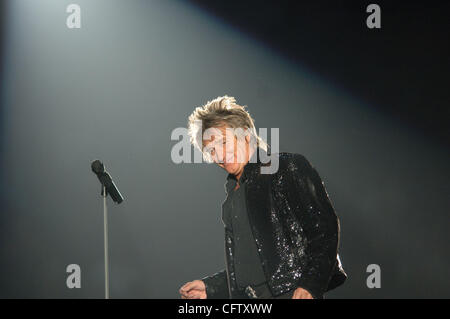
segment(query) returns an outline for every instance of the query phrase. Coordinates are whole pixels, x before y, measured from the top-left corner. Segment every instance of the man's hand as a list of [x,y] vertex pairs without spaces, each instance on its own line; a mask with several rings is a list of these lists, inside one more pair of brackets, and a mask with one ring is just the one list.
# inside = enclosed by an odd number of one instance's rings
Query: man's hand
[[294,292],[292,299],[313,299],[312,295],[306,290],[302,288],[297,288]]
[[189,282],[182,286],[179,291],[180,294],[182,299],[205,299],[207,298],[206,289],[204,282],[201,280],[195,280],[190,282]]

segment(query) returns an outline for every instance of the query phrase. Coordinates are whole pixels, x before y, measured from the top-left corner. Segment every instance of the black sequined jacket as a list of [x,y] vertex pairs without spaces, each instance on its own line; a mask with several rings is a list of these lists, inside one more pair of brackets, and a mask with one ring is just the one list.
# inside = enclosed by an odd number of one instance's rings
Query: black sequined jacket
[[[278,153],[279,170],[272,174],[262,173],[260,167],[270,165],[262,163],[259,153],[267,155],[262,149],[258,149],[256,163],[247,163],[241,178],[247,182],[246,194],[248,217],[258,250],[259,255],[269,288],[274,296],[280,295],[300,287],[309,291],[314,298],[320,298],[325,292],[342,284],[347,276],[342,267],[338,253],[340,227],[338,218],[321,179],[316,170],[303,155],[291,153]],[[225,269],[202,279],[205,283],[207,298],[233,298],[237,290],[233,266],[233,239],[225,229]]]

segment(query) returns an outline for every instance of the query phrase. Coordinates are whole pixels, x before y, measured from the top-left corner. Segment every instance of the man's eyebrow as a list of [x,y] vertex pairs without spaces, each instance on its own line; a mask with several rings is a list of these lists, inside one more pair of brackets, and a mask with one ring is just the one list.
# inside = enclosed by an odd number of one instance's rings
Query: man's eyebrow
[[217,136],[211,144],[216,145],[226,140],[225,139],[225,138],[220,136],[218,138]]

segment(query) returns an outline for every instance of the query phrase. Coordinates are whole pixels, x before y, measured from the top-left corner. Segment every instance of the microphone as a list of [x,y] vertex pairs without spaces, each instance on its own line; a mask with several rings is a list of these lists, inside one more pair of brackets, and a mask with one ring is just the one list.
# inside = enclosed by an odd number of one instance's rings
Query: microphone
[[107,171],[105,171],[105,167],[104,167],[103,163],[98,160],[96,160],[92,162],[91,167],[92,170],[97,176],[102,185],[105,186],[106,190],[106,194],[107,196],[108,192],[115,203],[119,204],[123,201],[123,197],[113,181],[111,177]]

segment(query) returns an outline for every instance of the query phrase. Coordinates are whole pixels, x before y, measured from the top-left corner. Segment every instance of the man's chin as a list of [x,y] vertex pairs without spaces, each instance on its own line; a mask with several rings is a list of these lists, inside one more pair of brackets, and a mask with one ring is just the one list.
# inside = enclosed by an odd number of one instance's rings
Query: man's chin
[[235,174],[237,170],[237,169],[236,165],[232,164],[224,164],[224,168],[227,172],[231,174]]

